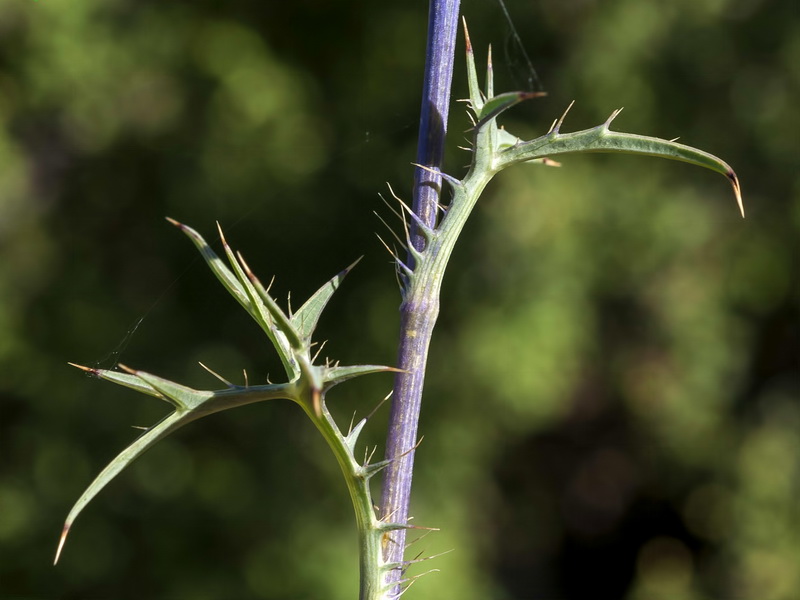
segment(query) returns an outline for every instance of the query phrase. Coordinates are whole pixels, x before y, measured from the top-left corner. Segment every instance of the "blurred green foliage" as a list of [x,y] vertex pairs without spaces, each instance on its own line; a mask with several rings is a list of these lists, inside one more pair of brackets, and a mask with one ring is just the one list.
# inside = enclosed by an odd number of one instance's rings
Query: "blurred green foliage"
[[[262,278],[277,274],[276,288],[301,300],[361,253],[368,254],[334,301],[321,326],[327,354],[344,362],[393,363],[399,297],[387,257],[373,236],[386,180],[407,199],[415,142],[426,13],[423,3],[133,2],[121,0],[1,0],[0,13],[0,598],[355,598],[356,543],[351,510],[334,461],[298,409],[288,404],[247,407],[197,423],[162,443],[101,495],[77,523],[58,568],[50,566],[63,519],[84,486],[137,433],[128,426],[152,424],[163,414],[161,404],[80,376],[66,360],[109,368],[119,361],[197,386],[215,385],[196,364],[199,359],[230,378],[264,379],[279,366],[258,332],[195,257],[194,248],[161,218],[170,215],[212,236],[216,219]],[[443,314],[432,350],[413,509],[418,524],[443,527],[417,545],[428,554],[454,548],[410,594],[418,598],[510,599],[573,598],[791,600],[799,588],[800,407],[798,266],[800,119],[800,16],[791,0],[607,0],[507,4],[549,97],[515,109],[506,121],[515,133],[541,134],[572,99],[578,100],[563,130],[591,127],[625,105],[616,128],[683,141],[719,155],[740,174],[749,218],[741,221],[726,183],[713,174],[676,163],[614,156],[570,157],[561,169],[519,168],[501,176],[478,206],[445,281]],[[496,3],[473,0],[463,4],[478,56],[493,42],[499,92],[529,85],[530,72]],[[338,388],[329,402],[344,420],[368,413],[391,386],[387,377]],[[468,156],[455,148],[468,124],[457,104],[451,127],[450,171],[458,175]],[[374,444],[384,436],[385,408],[368,431]],[[463,68],[458,64],[454,97],[465,96]]]

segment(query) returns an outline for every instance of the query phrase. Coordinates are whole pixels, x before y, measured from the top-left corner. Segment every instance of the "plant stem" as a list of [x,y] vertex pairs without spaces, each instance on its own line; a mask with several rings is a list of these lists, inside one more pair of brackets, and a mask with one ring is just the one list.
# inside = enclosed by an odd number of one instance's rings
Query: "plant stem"
[[379,600],[384,599],[382,575],[381,537],[382,533],[378,527],[372,503],[368,479],[361,471],[361,466],[354,458],[344,437],[335,423],[324,403],[320,418],[310,410],[305,411],[328,443],[335,456],[344,476],[355,512],[359,538],[360,575],[359,600]]
[[[401,336],[399,346],[398,367],[403,370],[395,379],[387,439],[386,459],[395,459],[387,469],[383,483],[382,519],[406,524],[408,515],[414,456],[426,364],[431,335],[439,312],[438,290],[422,285],[408,290],[401,307]],[[417,159],[417,163],[436,170],[442,166],[447,125],[460,0],[430,0],[428,33]],[[413,210],[429,228],[435,227],[442,182],[441,177],[425,169],[417,168],[415,172]],[[394,563],[402,562],[405,548],[405,530],[399,530],[392,533],[384,548],[384,561]],[[426,241],[415,226],[411,236],[411,245],[420,252]],[[396,583],[402,576],[398,569],[389,572],[387,583]],[[414,257],[409,252],[408,266],[414,269]]]

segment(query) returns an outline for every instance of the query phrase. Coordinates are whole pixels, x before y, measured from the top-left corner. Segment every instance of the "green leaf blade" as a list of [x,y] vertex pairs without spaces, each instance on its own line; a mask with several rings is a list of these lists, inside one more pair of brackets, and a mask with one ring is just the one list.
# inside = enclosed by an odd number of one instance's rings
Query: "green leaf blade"
[[477,113],[478,120],[475,127],[480,127],[498,116],[505,111],[522,102],[529,99],[546,96],[545,92],[508,92],[493,97],[486,101]]
[[57,564],[71,526],[87,505],[120,473],[164,437],[191,422],[213,413],[249,404],[276,399],[287,399],[298,402],[297,390],[293,384],[274,384],[246,387],[233,387],[229,389],[216,391],[204,391],[196,390],[151,374],[122,367],[126,373],[78,367],[95,376],[149,395],[153,395],[170,402],[176,409],[155,425],[149,428],[114,458],[97,476],[83,492],[70,511],[64,525],[55,558]]
[[86,367],[72,363],[67,363],[85,372],[93,377],[103,379],[134,390],[138,392],[153,396],[166,401],[174,405],[171,399],[165,397],[157,390],[135,375],[116,371]]
[[648,136],[610,131],[609,124],[620,113],[616,110],[605,123],[594,128],[566,134],[559,133],[558,128],[539,138],[505,149],[497,154],[495,166],[498,170],[514,164],[561,154],[595,152],[618,153],[659,157],[684,162],[712,170],[725,176],[731,184],[741,213],[744,218],[744,210],[738,177],[730,166],[719,158],[702,150],[673,141]]
[[473,111],[477,114],[481,111],[484,103],[478,78],[473,49],[469,35],[465,18],[462,18],[464,33],[465,37],[468,87],[470,95],[469,102]]
[[210,399],[214,394],[214,392],[208,391],[199,391],[152,374],[141,371],[134,370],[120,364],[121,368],[129,374],[136,377],[155,390],[163,397],[168,400],[179,410],[194,410]]
[[218,256],[199,233],[190,227],[170,218],[166,218],[169,222],[180,229],[190,239],[200,252],[203,258],[214,274],[222,284],[237,301],[249,312],[251,311],[249,300],[245,291],[233,273]]
[[361,257],[346,268],[331,279],[312,295],[291,317],[291,323],[296,329],[300,338],[307,343],[310,342],[313,332],[325,307],[344,279],[360,261]]
[[[249,280],[248,284],[252,287],[253,292],[262,303],[277,326],[284,338],[277,338],[281,346],[275,345],[283,359],[284,352],[288,361],[294,359],[292,349],[297,352],[306,352],[307,349],[293,323],[271,296],[258,278],[239,254],[238,257],[243,269],[243,275]],[[293,366],[291,371],[295,372]]]
[[104,468],[86,489],[73,506],[68,515],[63,528],[56,553],[54,564],[58,562],[68,534],[74,522],[91,500],[121,472],[156,443],[170,433],[192,420],[187,418],[188,414],[176,411],[166,417],[156,425],[150,428],[119,454]]
[[349,379],[369,374],[385,372],[404,372],[394,367],[379,365],[353,365],[351,366],[337,366],[326,369],[324,377],[326,388],[332,387]]

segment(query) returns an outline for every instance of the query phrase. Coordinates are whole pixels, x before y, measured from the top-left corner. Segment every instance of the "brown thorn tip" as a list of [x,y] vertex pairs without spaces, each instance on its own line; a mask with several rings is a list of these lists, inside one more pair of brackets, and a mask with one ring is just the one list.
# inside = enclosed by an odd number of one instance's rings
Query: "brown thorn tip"
[[464,30],[465,38],[466,49],[467,53],[472,54],[473,52],[472,46],[467,27],[466,18],[462,16],[462,21]]
[[70,523],[65,523],[64,527],[63,527],[53,564],[54,566],[57,564],[68,534],[70,529]]
[[255,279],[255,276],[249,266],[244,259],[242,253],[237,250],[236,255],[240,262],[243,269],[251,280]]
[[170,217],[165,217],[166,220],[171,224],[177,227],[183,229],[184,225],[178,221]]
[[730,169],[726,175],[731,182],[733,187],[737,202],[742,218],[745,218],[745,214],[742,197],[740,184],[738,178],[735,173]]
[[137,371],[119,362],[117,366],[125,372],[134,375],[138,374],[137,373]]
[[80,365],[75,363],[69,362],[68,363],[69,365],[79,369],[86,372],[93,374],[97,374],[97,369]]
[[216,223],[220,239],[223,244],[223,245],[227,246],[228,245],[222,230],[220,223],[217,221]]

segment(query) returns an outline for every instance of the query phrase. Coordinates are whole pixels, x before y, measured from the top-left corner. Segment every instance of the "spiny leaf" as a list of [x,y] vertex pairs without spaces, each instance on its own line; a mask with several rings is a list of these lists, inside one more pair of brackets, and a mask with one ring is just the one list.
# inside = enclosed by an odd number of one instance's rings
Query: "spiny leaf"
[[188,226],[168,217],[167,220],[185,233],[198,249],[211,270],[223,285],[244,308],[251,313],[251,308],[247,294],[235,276],[225,264],[211,248],[197,231]]
[[[266,289],[239,254],[238,258],[247,276],[255,291],[274,320],[282,334],[286,336],[288,342],[295,351],[299,352],[303,352],[307,351],[307,347],[301,339],[295,327],[283,311],[269,294]],[[289,353],[288,347],[286,350]]]
[[54,562],[55,565],[58,561],[70,529],[75,520],[90,501],[119,473],[158,441],[173,431],[186,424],[189,420],[185,412],[175,411],[166,417],[156,425],[149,429],[136,440],[107,465],[77,500],[66,519],[59,542]]
[[503,112],[516,105],[526,100],[534,98],[546,96],[546,92],[508,92],[491,98],[485,102],[479,111],[476,111],[477,121],[475,127],[478,128],[495,118]]
[[259,298],[260,294],[252,285],[248,276],[241,267],[246,266],[240,256],[241,266],[227,243],[218,224],[218,229],[226,254],[233,270],[228,267],[209,246],[202,236],[190,227],[168,218],[169,222],[178,227],[188,236],[199,250],[209,266],[222,284],[247,311],[265,332],[268,336],[278,352],[288,375],[292,378],[296,373],[286,339],[276,330],[271,315],[273,311],[266,308]]
[[332,387],[349,379],[360,376],[374,373],[387,372],[404,372],[397,368],[379,365],[354,365],[352,366],[340,366],[330,367],[325,370],[324,380],[326,389]]
[[478,79],[473,49],[469,35],[465,18],[462,19],[465,37],[467,66],[468,87],[470,94],[469,102],[472,109],[477,115],[483,107],[484,102]]
[[274,322],[269,312],[261,301],[256,291],[245,274],[229,246],[225,244],[224,248],[235,273],[247,295],[252,309],[250,312],[263,331],[267,334],[280,354],[282,354],[288,351],[275,337]]
[[240,285],[247,295],[248,301],[250,307],[249,312],[267,335],[278,353],[288,377],[293,378],[297,373],[293,356],[286,338],[279,330],[283,327],[275,327],[274,311],[264,300],[264,296],[268,297],[274,307],[275,304],[266,292],[262,296],[253,284],[253,276],[241,253],[235,254],[227,242],[219,224],[217,224],[219,234],[224,250],[235,275]]
[[586,152],[613,152],[660,157],[685,162],[712,170],[726,176],[731,183],[742,217],[744,211],[738,178],[730,166],[714,155],[677,142],[653,137],[610,131],[610,124],[622,109],[613,112],[606,122],[594,128],[561,135],[557,127],[545,135],[533,140],[515,145],[497,153],[495,167],[499,170],[513,164],[560,154]]
[[349,273],[358,263],[362,259],[359,258],[346,268],[331,279],[309,298],[291,318],[291,323],[296,329],[300,338],[308,344],[316,327],[321,314],[334,293],[339,287],[344,279]]
[[120,366],[128,372],[124,373],[78,367],[94,375],[132,389],[170,401],[177,408],[155,425],[147,430],[109,463],[92,482],[75,503],[66,520],[56,553],[55,562],[59,559],[68,533],[74,521],[87,505],[112,479],[157,442],[170,433],[191,422],[204,416],[227,409],[272,399],[290,399],[299,403],[296,387],[290,383],[285,384],[230,388],[218,391],[198,391],[151,374]]
[[67,363],[95,377],[107,380],[129,388],[167,401],[174,405],[171,399],[165,397],[159,392],[140,378],[135,375],[109,370],[92,368],[83,366],[73,363]]
[[182,410],[189,411],[197,408],[211,398],[215,392],[196,390],[157,376],[141,371],[134,370],[122,365],[119,366],[129,374],[138,378],[161,394],[164,397],[172,401],[178,410]]

